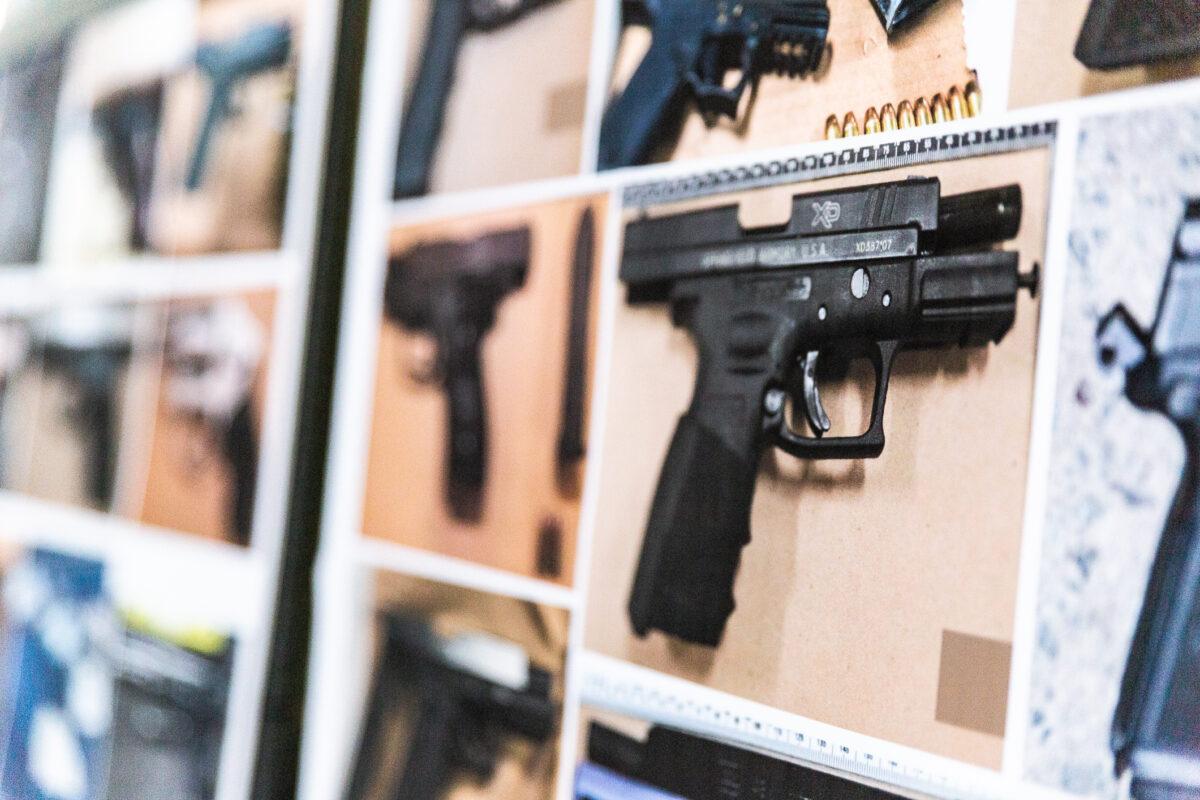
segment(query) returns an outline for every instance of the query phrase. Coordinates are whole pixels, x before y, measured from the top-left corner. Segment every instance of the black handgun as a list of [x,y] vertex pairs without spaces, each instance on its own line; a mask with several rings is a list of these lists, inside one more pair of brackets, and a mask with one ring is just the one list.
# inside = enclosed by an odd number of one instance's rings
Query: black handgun
[[1074,54],[1077,60],[1091,69],[1109,70],[1179,59],[1200,54],[1200,4],[1193,0],[1092,0],[1075,46]]
[[[826,0],[625,0],[622,4],[623,24],[648,26],[652,33],[652,45],[622,93],[612,100],[601,121],[599,167],[605,169],[644,164],[653,158],[655,151],[678,137],[691,98],[710,127],[721,117],[736,119],[743,94],[756,86],[761,74],[772,73],[799,78],[817,69],[823,57],[830,18]],[[727,73],[739,71],[740,77],[734,86],[726,86]]]
[[284,66],[290,54],[292,33],[290,22],[282,21],[257,25],[236,38],[228,41],[204,43],[198,47],[195,60],[197,67],[210,81],[210,99],[190,163],[185,184],[188,191],[196,191],[202,182],[213,137],[218,126],[230,114],[233,89],[243,80],[253,75]]
[[419,245],[390,260],[384,295],[384,316],[406,329],[430,335],[435,341],[437,353],[432,375],[417,375],[418,380],[438,380],[444,388],[448,409],[446,448],[446,502],[456,518],[476,521],[482,510],[482,494],[486,481],[488,460],[487,425],[480,350],[483,339],[494,323],[498,304],[509,294],[524,285],[530,257],[530,229],[524,227],[496,232],[468,241],[442,241]]
[[[991,251],[987,246],[1015,237],[1021,221],[1021,190],[1016,185],[942,198],[938,179],[916,179],[795,196],[787,223],[757,230],[741,227],[736,205],[629,222],[620,277],[627,283],[629,302],[669,300],[674,322],[689,328],[699,351],[699,367],[691,405],[675,430],[654,497],[629,607],[633,628],[640,636],[655,628],[692,642],[715,646],[734,607],[733,586],[742,547],[750,541],[749,520],[760,450],[767,442],[797,457],[812,459],[857,459],[878,457],[884,446],[883,413],[893,358],[904,347],[984,346],[1001,340],[1014,322],[1018,287],[1036,287],[1036,273],[1018,274],[1018,253]],[[869,430],[858,436],[823,436],[831,427],[816,386],[818,357],[828,355],[869,358],[877,374]],[[785,420],[789,395],[814,435],[803,435]]]
[[756,800],[760,798],[836,798],[840,800],[899,800],[900,796],[838,776],[668,727],[652,726],[644,742],[604,725],[593,721],[589,727],[587,754],[589,762],[658,790],[692,800]]
[[394,196],[399,199],[428,193],[433,159],[441,133],[447,99],[453,83],[459,48],[464,35],[471,31],[487,32],[514,22],[532,10],[557,0],[431,0],[432,6],[426,39],[418,72],[402,117],[395,177]]
[[96,509],[107,510],[112,501],[117,463],[118,423],[120,412],[120,377],[133,352],[132,341],[124,336],[106,334],[99,338],[86,340],[70,335],[59,335],[51,331],[40,337],[36,346],[44,368],[66,377],[76,392],[68,411],[73,426],[86,443],[86,488],[89,500]]
[[93,110],[93,119],[102,141],[106,158],[119,188],[129,204],[131,212],[130,246],[135,251],[145,250],[148,244],[149,215],[164,84],[160,80],[115,92],[97,103]]
[[[399,800],[435,800],[443,796],[452,776],[465,773],[483,784],[490,780],[506,737],[518,736],[539,744],[547,741],[555,731],[559,705],[552,699],[552,674],[531,664],[523,648],[509,641],[484,634],[463,634],[450,639],[437,636],[425,621],[395,610],[379,615],[383,642],[346,800],[385,796]],[[395,783],[386,749],[391,720],[401,707],[406,687],[416,703],[416,714],[408,728],[410,738],[399,783]]]
[[1200,198],[1188,202],[1164,283],[1153,328],[1144,331],[1121,304],[1102,318],[1097,333],[1099,359],[1104,366],[1124,372],[1126,397],[1135,407],[1162,415],[1174,423],[1185,444],[1185,465],[1154,561],[1126,668],[1114,717],[1111,741],[1117,775],[1132,770],[1132,796],[1141,800],[1200,800],[1200,601],[1200,467],[1196,458],[1200,445]]

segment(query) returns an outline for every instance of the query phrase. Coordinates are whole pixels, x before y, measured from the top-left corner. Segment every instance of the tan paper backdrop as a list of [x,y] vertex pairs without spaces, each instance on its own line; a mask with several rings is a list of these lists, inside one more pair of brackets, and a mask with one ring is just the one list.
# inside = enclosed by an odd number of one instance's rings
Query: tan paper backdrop
[[[452,191],[575,174],[579,171],[594,13],[594,0],[561,0],[534,10],[515,22],[490,32],[469,32],[461,43],[454,79],[431,175],[431,191]],[[414,79],[427,32],[430,0],[412,0],[413,14],[409,34],[406,98]]]
[[[563,392],[572,263],[580,215],[587,206],[594,210],[596,225],[589,340],[589,376],[594,362],[594,336],[598,308],[603,197],[568,199],[544,205],[395,230],[390,245],[394,254],[420,242],[467,238],[525,224],[532,230],[531,258],[525,285],[499,302],[495,324],[482,343],[482,365],[488,430],[489,464],[481,522],[475,526],[453,519],[443,500],[446,405],[441,386],[418,383],[408,372],[417,352],[429,352],[430,340],[384,320],[381,324],[362,525],[364,533],[521,574],[569,583],[573,573],[579,502],[578,492],[565,493],[557,486],[555,458]],[[550,516],[559,519],[562,531],[562,568],[558,577],[536,574],[536,554],[539,526]]]
[[1074,98],[1146,84],[1178,79],[1200,75],[1200,57],[1146,67],[1135,67],[1111,71],[1090,70],[1074,58],[1074,49],[1091,0],[1018,0],[1017,7],[1009,106],[1014,108]]
[[[753,540],[744,552],[734,594],[738,605],[718,650],[684,645],[657,633],[641,641],[630,630],[625,607],[652,495],[673,427],[689,401],[695,373],[695,350],[686,332],[671,327],[666,307],[618,304],[586,625],[586,647],[830,724],[978,764],[999,767],[1003,737],[984,732],[1007,691],[995,679],[1007,663],[961,667],[961,659],[944,659],[943,641],[994,644],[979,651],[1003,659],[1012,636],[1028,447],[1038,306],[1022,292],[1015,326],[1001,344],[984,349],[901,353],[895,364],[885,419],[887,446],[882,458],[865,461],[803,463],[776,452],[763,458],[751,519]],[[1024,190],[1024,217],[1018,239],[1003,246],[1020,252],[1023,270],[1043,257],[1049,155],[1046,151],[1032,151],[789,187],[779,195],[921,175],[940,176],[945,194],[1017,182]],[[831,418],[856,422],[864,412],[862,392],[829,389],[823,393]],[[953,700],[974,692],[980,708],[993,715],[963,725],[954,703],[939,708],[939,694]]]
[[[562,703],[562,679],[569,618],[566,611],[422,580],[393,575],[380,575],[376,599],[379,608],[401,608],[407,612],[427,617],[442,636],[475,631],[502,637],[523,647],[535,665],[550,672],[554,677],[553,695]],[[492,780],[483,785],[459,775],[446,795],[446,800],[527,800],[552,797],[557,764],[558,736],[557,731],[544,747],[517,737],[506,737]],[[406,741],[413,719],[414,709],[406,708],[390,730],[394,738],[388,751],[393,755],[397,777],[405,762]],[[377,787],[372,797],[384,800],[391,798]]]
[[[672,159],[717,155],[824,139],[826,118],[834,113],[841,120],[847,112],[854,112],[861,128],[867,107],[893,103],[947,93],[951,86],[963,87],[970,77],[963,31],[962,0],[939,2],[921,19],[889,40],[868,0],[829,0],[831,16],[828,40],[832,50],[818,73],[799,79],[765,75],[742,126],[724,119],[714,128],[707,128],[698,114],[690,112]],[[647,30],[630,27],[623,35],[615,72],[615,85],[624,86],[651,41]]]

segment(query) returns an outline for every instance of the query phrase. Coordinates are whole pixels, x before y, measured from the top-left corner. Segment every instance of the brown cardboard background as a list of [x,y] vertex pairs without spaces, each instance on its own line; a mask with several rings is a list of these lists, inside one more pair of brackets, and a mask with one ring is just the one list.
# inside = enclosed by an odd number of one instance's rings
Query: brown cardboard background
[[454,519],[443,505],[445,402],[441,387],[417,383],[408,372],[414,351],[429,347],[429,340],[382,320],[362,525],[365,534],[531,576],[535,574],[537,533],[541,520],[552,514],[562,521],[563,552],[560,582],[569,584],[573,571],[580,498],[561,495],[556,485],[555,458],[562,399],[572,265],[578,222],[584,207],[593,207],[596,225],[590,323],[589,364],[594,364],[605,199],[599,196],[568,199],[530,207],[394,230],[390,250],[396,254],[421,241],[464,238],[528,223],[533,232],[531,260],[525,286],[500,301],[495,325],[484,340],[482,359],[489,434],[489,470],[480,525],[468,525]]
[[[513,599],[398,575],[379,575],[376,595],[378,608],[396,607],[429,618],[439,634],[448,635],[465,632],[481,632],[499,636],[523,646],[534,664],[555,675],[555,691],[560,703],[569,618],[566,610],[544,607]],[[543,748],[513,736],[507,738],[493,778],[485,787],[461,777],[446,794],[446,800],[527,800],[552,797],[557,763],[558,737],[556,732]],[[393,737],[391,748],[397,775],[404,765],[406,734],[413,723],[411,709],[404,709],[403,719],[395,720],[391,730]],[[374,796],[380,800],[390,797],[377,788]]]
[[255,24],[288,18],[292,26],[292,51],[288,65],[246,78],[233,92],[233,113],[222,121],[212,140],[202,183],[196,191],[188,192],[183,186],[210,97],[210,82],[194,67],[166,82],[156,159],[149,237],[153,250],[163,254],[184,255],[208,252],[278,248],[280,242],[284,189],[290,139],[287,130],[294,89],[296,56],[303,37],[303,3],[296,0],[204,0],[201,4],[197,24],[199,41],[222,41],[241,35]]
[[[861,128],[866,107],[882,105],[947,92],[952,85],[963,86],[970,77],[964,40],[962,1],[954,0],[938,3],[910,28],[888,39],[870,3],[865,0],[829,0],[831,19],[827,41],[832,45],[832,58],[818,73],[799,80],[772,75],[763,76],[743,132],[727,119],[708,130],[698,114],[690,112],[672,160],[722,154],[823,139],[826,119],[833,113],[841,120],[847,112],[853,111]],[[649,35],[644,29],[630,28],[624,33],[617,57],[614,85],[623,87],[649,45]]]
[[[556,109],[566,110],[559,100],[564,89],[586,91],[590,63],[594,10],[594,0],[562,0],[532,11],[515,22],[488,33],[468,33],[461,43],[454,81],[431,174],[431,191],[444,192],[575,174],[579,171],[584,120],[582,107],[569,104],[572,115],[555,114]],[[430,0],[413,0],[406,74],[406,99],[414,79],[427,32]]]
[[1014,108],[1091,95],[1146,84],[1200,75],[1200,58],[1146,67],[1137,67],[1112,71],[1089,70],[1074,58],[1074,48],[1091,0],[1018,0],[1017,5],[1009,107]]
[[[944,628],[1010,642],[1012,634],[1031,407],[1038,305],[1022,293],[1014,328],[1000,345],[983,350],[900,354],[895,365],[885,419],[887,446],[881,458],[872,461],[802,463],[781,454],[767,455],[760,469],[752,518],[753,540],[745,550],[734,593],[738,604],[718,650],[687,646],[656,633],[641,641],[631,634],[625,608],[652,494],[675,421],[690,400],[695,370],[695,350],[686,332],[671,328],[666,307],[618,304],[585,637],[587,648],[827,723],[985,766],[1000,766],[1002,740],[934,721],[940,648]],[[1030,151],[789,187],[778,195],[920,175],[939,176],[948,194],[1018,181],[1024,189],[1024,217],[1018,239],[1004,247],[1021,252],[1022,270],[1041,260],[1044,248],[1049,152]],[[832,418],[856,421],[862,399],[830,388],[822,393]]]
[[[154,427],[149,449],[144,493],[134,513],[138,521],[213,539],[226,540],[234,538],[228,527],[228,506],[232,485],[232,477],[209,435],[172,410],[167,394],[167,381],[159,380],[157,387],[157,400],[152,406],[154,417],[148,422]],[[273,323],[276,296],[274,291],[261,291],[243,295],[251,310],[262,323],[264,336],[263,354],[254,388],[254,403],[261,459],[261,449],[266,393],[269,378]],[[197,437],[210,455],[198,468],[193,468],[187,456],[197,445]],[[178,301],[181,305],[205,301]]]

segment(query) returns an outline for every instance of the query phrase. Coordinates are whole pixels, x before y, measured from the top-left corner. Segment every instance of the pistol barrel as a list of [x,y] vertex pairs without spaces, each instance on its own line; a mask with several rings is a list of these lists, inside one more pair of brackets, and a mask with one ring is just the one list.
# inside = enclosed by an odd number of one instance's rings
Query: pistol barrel
[[938,215],[938,249],[978,246],[996,243],[1014,238],[1019,230],[1022,216],[1022,193],[1019,185],[1012,184],[1005,186],[948,196],[941,199]]

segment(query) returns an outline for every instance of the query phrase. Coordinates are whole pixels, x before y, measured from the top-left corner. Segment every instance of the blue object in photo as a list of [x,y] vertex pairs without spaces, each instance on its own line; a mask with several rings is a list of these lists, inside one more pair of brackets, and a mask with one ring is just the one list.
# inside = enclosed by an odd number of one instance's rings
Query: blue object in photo
[[4,630],[0,648],[0,800],[99,800],[104,797],[113,706],[113,671],[109,654],[119,625],[105,593],[103,563],[45,550],[34,550],[4,576],[2,592]]
[[617,773],[589,762],[584,762],[577,767],[574,797],[578,800],[687,800],[678,796],[630,779]]

